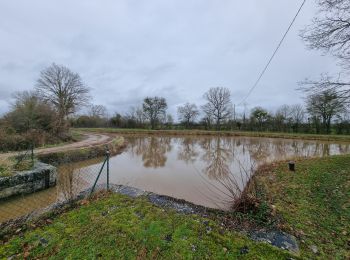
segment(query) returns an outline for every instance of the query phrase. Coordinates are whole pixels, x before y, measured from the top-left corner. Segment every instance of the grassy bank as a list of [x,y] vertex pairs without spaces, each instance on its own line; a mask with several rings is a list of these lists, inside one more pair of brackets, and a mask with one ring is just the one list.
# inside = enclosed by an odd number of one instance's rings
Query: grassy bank
[[[30,159],[30,150],[26,150],[28,151],[18,152],[12,152],[12,155],[8,156],[0,156],[0,177],[5,177],[10,176],[16,171],[20,171],[27,170],[31,169],[33,165]],[[80,141],[84,139],[84,137],[83,132],[72,129],[70,133],[72,140],[68,142],[62,142],[54,144],[45,145],[38,148],[47,148],[63,146],[71,143]],[[15,158],[16,156],[21,154],[23,155],[27,152],[28,155],[26,157],[22,162],[17,165],[17,161]],[[0,151],[0,155],[4,155],[1,153]]]
[[7,177],[12,175],[17,171],[24,171],[32,169],[34,163],[30,158],[26,158],[19,162],[13,157],[9,157],[11,158],[2,158],[0,161],[0,178],[3,177]]
[[47,148],[63,146],[69,144],[83,140],[84,136],[81,131],[76,131],[75,129],[71,129],[65,136],[60,138],[54,135],[47,132],[41,132],[29,134],[7,133],[0,129],[0,153],[6,153],[20,151],[30,150],[33,143],[35,148]]
[[313,159],[296,162],[296,172],[294,173],[288,171],[285,163],[279,163],[271,167],[256,175],[257,182],[261,186],[271,205],[275,207],[277,216],[281,219],[281,228],[297,237],[300,243],[302,257],[313,258],[316,256],[323,258],[350,259],[350,155],[344,155],[318,159]]
[[110,149],[109,150],[111,155],[118,154],[124,148],[126,144],[124,138],[119,136],[107,143],[93,146],[91,146],[69,150],[37,155],[38,159],[43,162],[50,164],[57,165],[64,163],[71,162],[75,162],[95,158],[106,155],[106,148]]
[[52,257],[58,259],[97,259],[187,259],[191,258],[202,259],[220,259],[241,257],[247,259],[284,259],[288,257],[288,253],[263,243],[256,243],[237,233],[223,230],[219,225],[208,219],[194,215],[187,215],[179,214],[169,209],[162,209],[155,206],[143,198],[132,199],[122,195],[113,194],[97,201],[85,202],[83,206],[63,214],[52,221],[46,226],[29,230],[22,235],[13,238],[7,243],[0,246],[0,258],[12,256],[34,258],[43,258]]
[[39,147],[35,147],[40,149],[47,148],[58,147],[70,144],[84,140],[84,138],[86,138],[82,132],[78,130],[74,129],[70,129],[69,131],[70,137],[71,135],[71,140],[67,141],[64,141],[53,144],[47,144]]
[[[285,259],[289,257],[287,252],[274,248],[267,244],[254,242],[243,235],[227,228],[222,224],[223,218],[213,218],[212,214],[206,216],[180,214],[171,209],[163,209],[155,206],[142,197],[134,199],[118,194],[109,194],[98,200],[83,201],[80,207],[49,219],[43,226],[27,223],[27,230],[19,233],[4,244],[0,244],[0,258],[14,255],[18,257],[41,258],[53,257],[58,259],[67,258],[71,259],[80,258],[128,258],[135,259],[154,258],[169,259],[175,257],[181,259],[195,258],[224,259],[235,258],[258,259]],[[324,258],[346,259],[350,257],[349,233],[350,223],[350,154],[325,158],[297,161],[297,172],[288,172],[285,161],[262,168],[255,177],[264,205],[267,201],[272,211],[267,215],[283,230],[296,236],[300,245],[300,256],[307,259]],[[242,219],[250,217],[241,215]]]
[[[195,258],[224,259],[240,258],[253,259],[285,259],[291,256],[286,252],[272,247],[266,244],[253,242],[245,236],[234,231],[234,226],[223,225],[225,216],[220,218],[219,214],[203,216],[179,214],[170,209],[164,209],[154,206],[144,198],[133,199],[117,194],[110,194],[98,200],[83,201],[81,206],[56,217],[52,217],[42,226],[29,223],[26,229],[21,230],[5,244],[0,244],[0,258],[11,256],[19,258],[46,258],[51,257],[59,259],[66,258],[70,259],[91,258],[111,259],[126,258],[148,259],[152,258],[168,259],[172,258],[181,259]],[[296,162],[296,172],[289,172],[285,162],[276,163],[262,168],[255,177],[259,193],[260,205],[264,209],[262,218],[257,213],[239,213],[239,217],[254,220],[269,217],[267,221],[259,221],[262,225],[270,223],[297,237],[301,250],[301,257],[307,259],[321,258],[350,259],[350,154],[316,159],[300,160]],[[159,134],[163,131],[144,131],[105,129],[89,129],[85,131],[110,132],[131,134],[142,133]],[[87,151],[74,151],[80,157],[91,154]],[[187,134],[182,131],[164,131],[173,134]],[[104,145],[100,149],[104,153]],[[233,219],[238,217],[232,214]],[[190,134],[196,134],[195,130]]]
[[[42,153],[36,154],[35,158],[45,163],[51,164],[56,166],[65,163],[75,162],[100,157],[106,155],[106,148],[108,147],[111,155],[115,155],[122,151],[126,144],[124,138],[120,136],[114,138],[110,141],[106,143],[98,145],[90,146],[79,148],[69,149],[56,152]],[[17,166],[14,153],[8,156],[4,156],[0,157],[0,177],[5,177],[13,175],[17,171],[29,170],[33,166],[29,156],[19,164]],[[75,135],[82,137],[81,131],[80,133],[75,133]]]
[[157,135],[161,134],[168,135],[208,135],[231,136],[240,136],[255,137],[276,138],[297,139],[314,140],[327,141],[346,142],[350,142],[350,135],[320,135],[312,134],[290,133],[281,133],[267,132],[227,131],[215,131],[193,130],[158,130],[136,129],[129,129],[107,128],[77,128],[76,131],[89,132],[108,133],[131,134],[142,134]]

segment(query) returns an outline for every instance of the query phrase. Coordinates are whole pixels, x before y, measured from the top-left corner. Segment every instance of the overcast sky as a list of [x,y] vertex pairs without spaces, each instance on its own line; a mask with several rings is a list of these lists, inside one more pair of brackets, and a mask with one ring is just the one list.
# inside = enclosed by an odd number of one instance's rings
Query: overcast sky
[[[84,81],[91,89],[94,104],[104,104],[112,115],[115,112],[127,112],[129,108],[140,104],[145,96],[162,96],[167,99],[170,112],[175,115],[176,107],[188,101],[199,105],[203,103],[203,93],[212,87],[221,86],[230,88],[233,103],[239,103],[249,91],[294,16],[302,1],[292,0],[166,0],[73,0],[48,1],[44,0],[2,0],[0,6],[0,114],[9,110],[8,102],[13,91],[28,90],[33,88],[41,70],[53,62],[64,65],[81,75]],[[309,23],[316,11],[314,1],[307,2],[277,55],[260,83],[247,101],[249,109],[257,105],[272,109],[284,104],[302,103],[302,93],[296,91],[297,83],[307,77],[316,78],[321,72],[331,72],[336,70],[333,58],[323,56],[318,52],[308,51],[298,35],[300,30]]]

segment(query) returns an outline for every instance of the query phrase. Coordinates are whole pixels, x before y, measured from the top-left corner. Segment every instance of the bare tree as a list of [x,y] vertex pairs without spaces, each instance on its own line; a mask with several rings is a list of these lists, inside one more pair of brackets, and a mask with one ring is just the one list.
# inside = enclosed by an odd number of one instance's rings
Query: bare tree
[[165,118],[166,113],[167,105],[165,98],[159,97],[146,97],[143,102],[143,111],[146,118],[150,121],[152,130],[153,128],[154,130],[156,126],[158,122],[159,122],[164,118]]
[[137,107],[135,110],[135,117],[138,125],[142,126],[144,123],[144,118],[145,118],[142,107]]
[[289,128],[289,124],[291,115],[291,107],[288,105],[281,105],[276,111],[274,118],[275,124],[278,130],[280,131],[284,131]]
[[37,81],[36,89],[42,98],[53,105],[57,111],[58,115],[57,125],[56,128],[58,132],[64,131],[66,128],[66,120],[68,116],[76,111],[81,106],[88,104],[90,98],[88,94],[89,90],[82,81],[80,75],[71,71],[67,67],[53,63],[51,66],[41,71],[39,79]]
[[105,106],[101,105],[92,105],[90,108],[90,116],[95,117],[97,117],[102,118],[107,117],[107,110]]
[[312,94],[307,97],[307,110],[311,116],[316,118],[321,117],[323,126],[326,133],[330,133],[331,127],[332,118],[337,115],[342,113],[345,109],[343,102],[338,97],[336,92],[331,90],[326,90],[321,93]]
[[291,111],[290,113],[292,121],[294,126],[293,127],[296,132],[300,131],[299,130],[299,126],[303,123],[305,116],[305,111],[302,105],[298,104],[291,106]]
[[[307,44],[309,48],[323,51],[325,53],[329,53],[339,59],[342,66],[346,71],[350,70],[350,0],[318,0],[319,12],[313,20],[311,24],[302,31],[301,36]],[[328,89],[336,91],[339,97],[344,97],[343,101],[347,100],[349,103],[350,95],[350,78],[344,78],[344,75],[348,75],[348,71],[338,77],[332,77],[326,74],[322,75],[321,76],[320,80],[310,80],[308,79],[300,83],[303,85],[302,89],[311,93],[317,91],[321,92]]]
[[200,124],[204,125],[206,130],[210,130],[212,125],[213,125],[213,121],[210,115],[206,114],[205,114],[203,118],[200,120]]
[[324,91],[330,90],[336,92],[338,97],[339,97],[344,104],[350,104],[350,82],[342,81],[341,77],[339,76],[336,78],[332,77],[327,74],[322,74],[319,80],[313,80],[307,79],[302,82],[298,83],[301,85],[300,90],[302,90],[309,94],[316,93],[316,92],[320,94]]
[[167,128],[171,129],[173,127],[174,121],[173,116],[171,114],[167,114],[166,116],[166,120],[165,125],[166,123]]
[[343,65],[349,66],[350,56],[350,2],[347,0],[317,0],[319,11],[317,16],[313,19],[312,24],[308,26],[302,31],[301,36],[307,44],[309,48],[321,50],[327,53],[329,52],[346,63]]
[[196,105],[195,104],[191,104],[187,102],[187,103],[182,106],[179,106],[177,111],[179,120],[185,124],[186,128],[190,128],[188,127],[195,121],[199,114],[199,111]]
[[288,105],[282,105],[282,106],[278,108],[276,112],[276,116],[278,116],[282,118],[284,122],[286,119],[290,118],[291,114],[291,107]]
[[204,94],[204,98],[205,98],[207,102],[202,108],[207,118],[212,118],[215,122],[217,131],[218,130],[220,130],[221,123],[225,120],[229,119],[232,113],[232,105],[230,97],[230,91],[226,88],[221,87],[217,87],[215,88],[211,88],[209,91]]

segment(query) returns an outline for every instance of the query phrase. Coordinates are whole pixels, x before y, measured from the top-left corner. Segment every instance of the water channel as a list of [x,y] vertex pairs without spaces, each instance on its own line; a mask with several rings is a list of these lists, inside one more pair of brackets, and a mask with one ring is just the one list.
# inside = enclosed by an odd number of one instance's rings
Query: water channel
[[[110,158],[110,183],[126,185],[144,190],[185,200],[203,206],[228,210],[232,205],[234,199],[244,188],[253,172],[259,165],[275,161],[305,157],[320,157],[332,155],[350,153],[350,144],[344,144],[332,142],[284,139],[274,138],[201,136],[156,136],[134,135],[125,137],[128,143],[127,147],[122,154]],[[26,214],[32,211],[46,207],[55,202],[71,198],[83,190],[90,188],[95,180],[103,158],[95,159],[61,166],[58,170],[58,181],[56,187],[31,194],[16,197],[0,202],[0,222]],[[103,172],[99,183],[103,183],[107,180]]]

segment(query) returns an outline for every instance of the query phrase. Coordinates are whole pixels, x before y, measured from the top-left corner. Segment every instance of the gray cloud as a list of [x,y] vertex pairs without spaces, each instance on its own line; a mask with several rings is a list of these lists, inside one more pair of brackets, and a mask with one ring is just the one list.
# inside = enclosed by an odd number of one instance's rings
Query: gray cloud
[[[203,104],[202,94],[211,87],[220,86],[228,87],[232,93],[233,102],[237,104],[243,99],[259,74],[295,13],[300,3],[294,0],[249,0],[245,1],[231,0],[175,0],[165,1],[159,0],[141,1],[131,0],[75,1],[14,0],[0,2],[0,113],[4,113],[8,108],[8,102],[12,91],[32,89],[41,70],[53,62],[63,64],[80,73],[87,85],[91,87],[94,103],[106,105],[110,113],[127,111],[130,106],[137,106],[146,95],[160,95],[167,98],[170,112],[175,113],[177,106],[188,101]],[[320,73],[328,71],[333,72],[336,68],[332,59],[307,50],[297,34],[311,20],[316,10],[312,1],[308,1],[278,54],[260,83],[247,101],[249,107],[259,105],[272,109],[282,104],[300,103],[302,95],[296,91],[297,82],[307,77],[317,77]],[[243,111],[241,106],[236,109]]]

